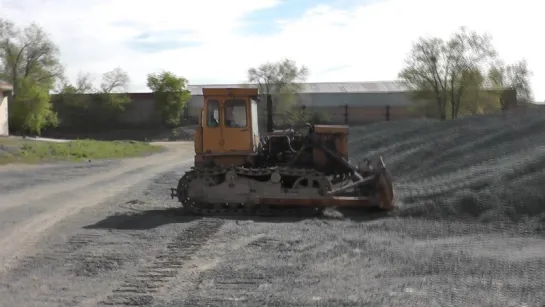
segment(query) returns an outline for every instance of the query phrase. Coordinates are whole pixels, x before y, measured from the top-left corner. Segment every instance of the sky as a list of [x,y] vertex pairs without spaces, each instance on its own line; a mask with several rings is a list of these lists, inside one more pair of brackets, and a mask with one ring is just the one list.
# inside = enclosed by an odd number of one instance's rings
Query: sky
[[543,29],[542,12],[544,6],[540,0],[265,0],[153,0],[70,0],[0,0],[0,18],[6,18],[22,26],[35,22],[49,32],[61,50],[61,59],[68,77],[74,80],[79,73],[90,73],[98,84],[103,73],[118,67],[128,72],[131,82],[129,91],[149,91],[146,85],[146,74],[167,70],[184,77],[192,84],[220,84],[245,82],[248,68],[288,58],[309,68],[308,82],[390,81],[396,79],[413,41],[422,36],[436,36],[447,38],[461,26],[492,35],[494,44],[502,59],[508,63],[526,59],[533,74],[531,78],[535,101],[545,102],[545,46],[539,29]]

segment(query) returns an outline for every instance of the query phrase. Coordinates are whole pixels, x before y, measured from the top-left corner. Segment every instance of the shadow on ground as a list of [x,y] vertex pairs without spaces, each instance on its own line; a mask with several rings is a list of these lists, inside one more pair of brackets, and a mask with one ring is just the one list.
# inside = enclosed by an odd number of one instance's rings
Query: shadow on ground
[[303,213],[295,214],[277,214],[273,216],[237,215],[233,216],[220,214],[203,216],[189,213],[180,208],[169,208],[163,209],[144,210],[139,212],[129,212],[117,213],[95,223],[84,227],[86,229],[107,229],[130,230],[144,230],[156,228],[164,225],[176,223],[187,223],[206,218],[216,218],[237,221],[252,221],[258,223],[281,223],[298,222],[312,219],[335,220],[339,219],[360,222],[375,220],[382,218],[387,217],[387,213],[365,210],[367,211],[346,211],[348,210],[337,211],[333,214],[327,212],[323,214],[307,214]]

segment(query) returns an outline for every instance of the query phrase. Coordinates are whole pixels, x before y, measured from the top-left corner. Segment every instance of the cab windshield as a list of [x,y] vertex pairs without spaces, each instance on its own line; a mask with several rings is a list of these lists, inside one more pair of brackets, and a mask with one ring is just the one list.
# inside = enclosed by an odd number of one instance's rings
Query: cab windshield
[[246,101],[243,99],[227,99],[224,104],[224,111],[225,127],[235,127],[242,128],[247,126],[247,114]]

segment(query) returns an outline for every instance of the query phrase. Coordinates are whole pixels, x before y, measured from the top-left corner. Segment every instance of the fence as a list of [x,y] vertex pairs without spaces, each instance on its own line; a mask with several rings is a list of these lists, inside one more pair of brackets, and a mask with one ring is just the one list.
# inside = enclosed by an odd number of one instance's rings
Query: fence
[[[358,107],[351,107],[347,105],[338,105],[340,106],[317,107],[312,107],[300,106],[296,108],[309,114],[317,113],[326,114],[330,124],[339,124],[356,125],[382,121],[399,120],[418,117],[422,117],[422,115],[411,111],[406,106],[390,106]],[[201,110],[195,107],[189,108],[186,119],[192,123],[196,123]],[[264,104],[259,106],[260,121],[266,120],[266,109]],[[282,121],[284,114],[274,113],[273,119],[278,122]]]
[[400,106],[393,107],[388,105],[384,106],[364,107],[351,107],[347,105],[339,105],[341,106],[319,107],[308,107],[302,106],[301,109],[308,113],[325,114],[329,120],[328,123],[333,124],[355,125],[364,124],[375,122],[407,119],[409,118],[420,117],[420,115],[410,112],[407,107],[398,107]]

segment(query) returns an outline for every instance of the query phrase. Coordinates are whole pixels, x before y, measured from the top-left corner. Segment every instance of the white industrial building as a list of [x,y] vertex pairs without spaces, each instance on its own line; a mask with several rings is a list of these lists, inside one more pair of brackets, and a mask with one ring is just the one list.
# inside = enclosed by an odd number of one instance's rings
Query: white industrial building
[[13,89],[12,85],[6,82],[0,80],[0,136],[5,136],[9,135],[9,117],[8,100],[8,96],[10,96]]

